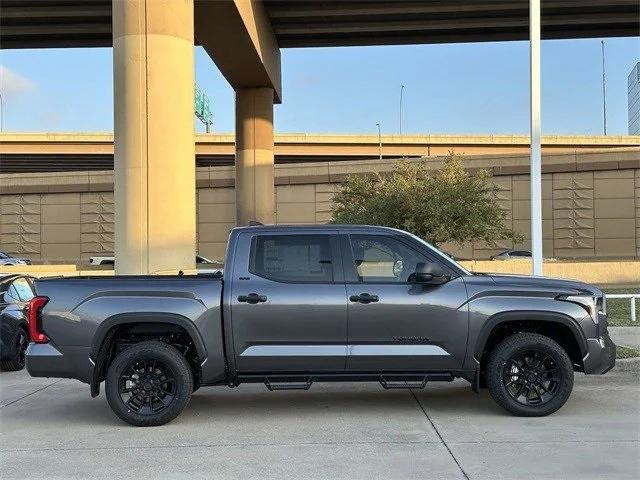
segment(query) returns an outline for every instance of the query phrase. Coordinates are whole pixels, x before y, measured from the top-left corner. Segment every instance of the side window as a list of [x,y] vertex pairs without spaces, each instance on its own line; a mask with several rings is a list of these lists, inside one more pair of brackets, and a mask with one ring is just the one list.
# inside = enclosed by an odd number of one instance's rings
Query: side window
[[18,296],[21,301],[26,302],[30,300],[35,296],[28,281],[23,278],[19,278],[14,281],[9,290],[14,289]]
[[333,282],[332,250],[329,235],[259,235],[253,238],[249,271],[261,277],[277,281],[290,282]]
[[408,282],[409,276],[416,271],[416,267],[418,263],[430,261],[427,257],[410,247],[392,237],[369,235],[351,235],[350,239],[355,269],[360,282],[381,282],[386,283],[391,282],[404,283]]

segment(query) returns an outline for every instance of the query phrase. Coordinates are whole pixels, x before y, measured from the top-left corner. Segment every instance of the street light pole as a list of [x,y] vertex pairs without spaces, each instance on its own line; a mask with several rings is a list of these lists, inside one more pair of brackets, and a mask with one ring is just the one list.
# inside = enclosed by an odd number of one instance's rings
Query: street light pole
[[381,130],[380,124],[379,121],[376,125],[378,129],[379,150],[379,159],[382,160],[382,149]]
[[403,84],[401,87],[400,93],[399,118],[399,133],[401,137],[402,135],[402,117],[403,97],[403,91],[405,87]]
[[605,65],[605,44],[604,40],[601,41],[602,59],[602,78],[603,100],[603,127],[604,135],[607,136],[607,129],[606,106],[606,88]]
[[541,140],[541,91],[540,56],[541,32],[540,23],[540,0],[529,0],[530,53],[530,185],[531,207],[531,231],[532,271],[533,275],[543,275],[542,213]]

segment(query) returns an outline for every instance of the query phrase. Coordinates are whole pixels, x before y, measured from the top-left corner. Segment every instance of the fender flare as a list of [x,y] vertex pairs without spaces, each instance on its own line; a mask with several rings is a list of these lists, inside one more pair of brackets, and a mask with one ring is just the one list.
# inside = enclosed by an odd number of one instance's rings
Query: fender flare
[[207,353],[206,348],[200,333],[192,321],[185,317],[175,313],[159,312],[137,312],[117,314],[109,317],[100,324],[93,337],[90,354],[91,360],[95,362],[99,354],[102,345],[108,333],[113,327],[124,324],[142,324],[147,323],[176,325],[182,327],[189,334],[193,341],[200,361],[204,361],[207,357]]
[[569,328],[580,349],[582,356],[584,356],[588,353],[587,341],[585,336],[577,321],[569,316],[559,312],[555,312],[534,310],[520,310],[518,311],[510,311],[497,313],[487,319],[477,337],[474,352],[474,358],[479,361],[487,341],[491,333],[498,325],[512,321],[536,321],[554,323],[559,323]]

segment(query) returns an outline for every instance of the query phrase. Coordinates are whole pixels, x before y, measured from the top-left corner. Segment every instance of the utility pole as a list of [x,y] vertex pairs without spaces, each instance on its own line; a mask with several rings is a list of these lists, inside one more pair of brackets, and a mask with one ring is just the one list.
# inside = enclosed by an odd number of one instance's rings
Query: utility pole
[[403,91],[405,87],[403,84],[401,87],[400,93],[399,118],[399,133],[401,137],[402,135],[402,118],[403,98]]
[[607,128],[606,105],[606,88],[605,65],[605,41],[603,40],[601,41],[602,61],[602,78],[603,100],[603,130],[605,137],[607,134]]
[[382,148],[381,131],[381,127],[379,121],[376,125],[378,129],[379,150],[379,159],[382,160]]
[[532,265],[532,275],[543,275],[543,265],[542,216],[542,195],[541,188],[542,184],[541,169],[541,96],[540,49],[541,37],[540,0],[529,0],[530,72],[530,157],[531,227]]

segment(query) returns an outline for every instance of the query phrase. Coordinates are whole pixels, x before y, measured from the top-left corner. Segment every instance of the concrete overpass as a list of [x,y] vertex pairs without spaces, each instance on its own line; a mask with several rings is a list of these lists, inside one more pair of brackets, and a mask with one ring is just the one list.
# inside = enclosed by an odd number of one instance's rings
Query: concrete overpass
[[[274,156],[276,164],[285,163],[332,162],[360,160],[365,161],[391,158],[445,155],[451,151],[468,156],[484,155],[525,154],[529,152],[529,137],[522,135],[383,135],[381,146],[377,135],[280,134],[275,134],[274,139]],[[113,135],[107,134],[59,133],[37,134],[0,134],[0,173],[56,172],[110,170],[114,169],[114,150]],[[583,153],[596,151],[621,149],[640,145],[640,136],[546,136],[541,140],[545,155],[565,153]],[[235,137],[231,134],[197,134],[195,138],[195,165],[201,167],[234,165]]]
[[[569,38],[640,35],[638,20],[640,9],[637,0],[543,0],[541,23],[539,0],[479,1],[471,0],[449,1],[434,0],[387,2],[375,1],[298,0],[292,1],[266,0],[113,0],[3,0],[0,16],[0,47],[23,48],[113,46],[114,66],[114,135],[116,246],[120,273],[136,273],[193,267],[195,244],[195,135],[193,129],[194,42],[203,46],[236,92],[235,164],[236,168],[236,221],[242,225],[252,219],[274,223],[274,170],[273,103],[282,101],[280,48],[288,47],[463,42],[531,39],[532,51],[532,205],[535,260],[541,248],[540,202],[539,95],[539,37],[542,30],[542,38]],[[172,229],[166,229],[165,218],[172,218]],[[171,175],[152,174],[170,171]]]
[[[263,0],[264,9],[278,46],[282,48],[295,47],[462,42],[528,40],[528,0],[497,0],[488,1],[466,0],[445,1],[423,0],[366,1],[342,0]],[[4,0],[0,37],[3,48],[41,48],[54,46],[97,47],[111,46],[113,31],[111,0]],[[634,0],[542,0],[542,34],[544,39],[638,35],[638,3]],[[211,33],[210,29],[217,21],[209,15],[220,12],[223,6],[211,7],[212,0],[195,0],[194,15],[196,19],[195,42],[205,45]]]

